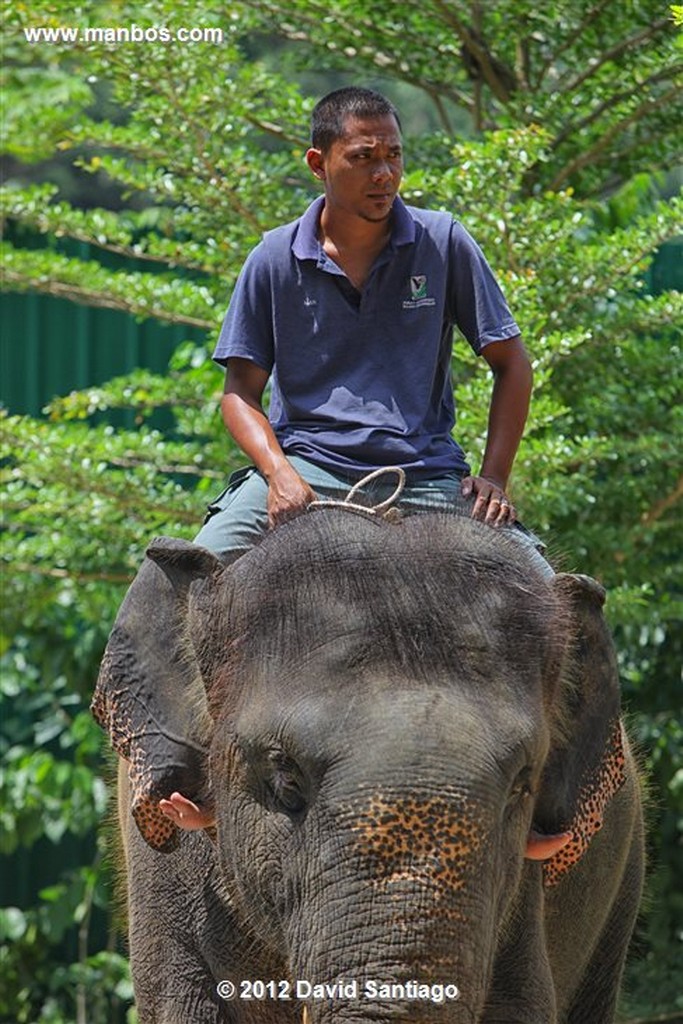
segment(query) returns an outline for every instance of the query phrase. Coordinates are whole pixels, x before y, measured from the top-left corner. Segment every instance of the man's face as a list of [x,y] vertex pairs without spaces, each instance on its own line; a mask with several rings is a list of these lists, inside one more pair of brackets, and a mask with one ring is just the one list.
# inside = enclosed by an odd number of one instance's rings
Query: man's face
[[326,202],[331,212],[341,212],[357,216],[366,221],[379,222],[389,217],[394,199],[398,191],[403,171],[402,146],[400,130],[394,116],[366,119],[347,117],[343,137],[335,141],[326,152],[311,148],[307,154],[307,161],[315,176],[324,181]]

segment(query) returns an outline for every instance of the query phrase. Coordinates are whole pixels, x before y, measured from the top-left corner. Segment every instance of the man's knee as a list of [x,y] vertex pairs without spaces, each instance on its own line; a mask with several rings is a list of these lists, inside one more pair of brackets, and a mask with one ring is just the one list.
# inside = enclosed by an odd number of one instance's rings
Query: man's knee
[[194,539],[194,543],[205,547],[223,559],[231,560],[255,545],[268,527],[267,504],[268,487],[265,480],[256,470],[250,468],[232,475],[227,488],[208,507],[208,514],[202,527]]

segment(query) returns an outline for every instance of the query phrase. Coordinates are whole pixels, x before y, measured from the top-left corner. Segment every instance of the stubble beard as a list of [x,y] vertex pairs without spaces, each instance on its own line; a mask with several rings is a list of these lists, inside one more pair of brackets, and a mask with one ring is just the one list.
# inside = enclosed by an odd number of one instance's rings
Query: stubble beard
[[393,201],[392,204],[388,209],[386,213],[374,215],[360,211],[358,214],[359,218],[371,223],[380,223],[388,220],[391,218],[393,210]]

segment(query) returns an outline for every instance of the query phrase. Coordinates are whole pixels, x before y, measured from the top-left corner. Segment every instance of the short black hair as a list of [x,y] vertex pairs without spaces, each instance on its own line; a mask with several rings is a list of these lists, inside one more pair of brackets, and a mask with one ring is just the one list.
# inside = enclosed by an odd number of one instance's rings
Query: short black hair
[[401,130],[400,118],[394,105],[380,93],[367,88],[351,86],[338,89],[331,92],[318,101],[311,115],[311,147],[324,151],[328,150],[333,143],[344,136],[344,123],[349,116],[364,119],[393,116]]

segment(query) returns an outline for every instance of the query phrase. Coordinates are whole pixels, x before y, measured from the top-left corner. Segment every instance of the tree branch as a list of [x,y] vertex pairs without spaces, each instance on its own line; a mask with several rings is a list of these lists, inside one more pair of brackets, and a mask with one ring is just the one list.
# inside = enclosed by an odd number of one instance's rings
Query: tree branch
[[422,89],[430,98],[434,105],[443,129],[449,135],[453,134],[452,126],[441,97],[435,89],[423,84]]
[[[474,106],[473,115],[475,131],[480,135],[484,132],[484,95],[480,76],[477,76],[473,83]],[[472,22],[476,30],[481,36],[483,24],[483,17],[480,3],[474,1],[471,12]]]
[[[589,114],[580,120],[571,122],[555,137],[550,148],[555,150],[571,135],[592,123],[604,113],[622,100],[627,99],[633,95],[633,85],[629,88],[613,95],[601,103]],[[646,87],[661,81],[665,81],[671,77],[683,71],[683,64],[677,64],[672,67],[651,76],[638,84],[638,89],[642,91]]]
[[558,57],[573,45],[576,40],[581,38],[587,29],[598,16],[608,7],[614,3],[614,0],[602,0],[586,13],[586,17],[581,21],[577,27],[562,43],[542,65],[536,78],[536,87],[540,87],[541,84],[551,66],[557,62]]
[[678,481],[676,486],[672,492],[657,502],[645,513],[641,517],[641,523],[643,527],[649,526],[661,518],[667,511],[678,503],[683,496],[683,476]]
[[[490,54],[489,50],[476,39],[474,35],[447,6],[444,0],[435,0],[435,6],[439,10],[444,21],[452,27],[468,52],[477,63],[485,80],[491,89],[495,97],[505,104],[509,104],[511,97],[511,92],[504,84],[498,73],[498,69],[503,70],[514,81],[514,73]],[[494,60],[496,65],[494,70]]]
[[156,319],[166,323],[177,324],[211,330],[216,327],[216,322],[172,312],[160,307],[150,307],[120,298],[110,294],[105,294],[58,281],[27,277],[10,270],[4,269],[3,280],[6,289],[7,283],[16,285],[18,290],[29,290],[93,307],[114,309],[137,316]]
[[155,255],[146,250],[139,250],[130,245],[102,242],[94,235],[78,230],[72,230],[62,224],[58,227],[54,225],[43,226],[40,222],[40,218],[32,218],[13,213],[8,215],[8,219],[34,228],[42,234],[52,234],[86,243],[99,250],[107,251],[126,258],[162,265],[167,268],[171,266],[208,273],[214,272],[214,268],[202,263],[184,260],[174,257]]
[[587,69],[563,87],[562,91],[567,93],[575,91],[587,80],[591,77],[605,64],[620,56],[627,50],[637,46],[658,33],[664,29],[670,28],[670,19],[667,17],[655,22],[635,35],[621,41],[610,49],[603,52],[599,59],[595,60]]
[[179,103],[177,99],[178,94],[183,95],[185,83],[178,83],[173,89],[173,80],[168,78],[172,88],[162,93],[176,113],[193,132],[196,142],[196,153],[200,156],[202,164],[210,180],[215,181],[228,198],[230,204],[236,213],[248,223],[256,234],[260,235],[264,227],[249,208],[242,203],[237,194],[237,190],[228,184],[224,174],[204,155],[206,151],[206,141],[203,128],[187,112]]
[[648,100],[641,104],[632,114],[613,125],[601,138],[597,144],[577,156],[558,173],[550,183],[548,187],[551,191],[558,190],[562,184],[569,177],[577,171],[588,165],[599,161],[602,155],[616,136],[620,135],[628,128],[656,109],[664,105],[680,94],[679,88],[675,86],[656,100]]
[[[603,181],[599,182],[596,188],[582,189],[582,194],[586,199],[595,196],[603,198],[624,184],[624,174],[615,172]],[[621,147],[618,152],[618,159],[621,164],[627,156],[637,150],[644,152],[648,151],[650,144],[655,145],[662,137],[654,131],[646,135],[642,135],[628,146]],[[670,162],[661,162],[657,164],[657,169],[664,169],[673,165],[677,166],[680,162],[678,155],[674,154]]]
[[129,584],[133,577],[133,573],[124,574],[99,572],[75,572],[71,570],[43,566],[29,563],[8,561],[7,565],[11,565],[12,572],[38,575],[49,578],[60,579],[72,579],[79,582],[99,582],[119,584]]
[[242,115],[245,120],[254,127],[283,141],[295,146],[306,148],[308,143],[306,139],[286,132],[283,128],[271,122],[263,120],[255,116],[244,113]]
[[528,38],[524,38],[520,36],[516,42],[516,78],[524,92],[530,92],[530,79],[531,69],[530,54]]
[[[186,81],[175,82],[172,76],[174,69],[173,65],[169,64],[169,77],[165,80],[161,75],[157,79],[157,88],[152,90],[155,94],[165,100],[175,112],[180,121],[192,129],[196,141],[195,152],[202,155],[205,150],[203,134],[203,129],[178,101],[178,95],[185,95]],[[229,185],[224,175],[220,173],[216,167],[202,156],[202,163],[210,178],[214,179],[218,186],[228,198],[229,202],[237,214],[245,220],[259,236],[262,230],[262,226],[249,208],[242,203],[237,194],[237,190]],[[160,158],[163,164],[167,159],[169,154],[165,153]],[[161,88],[162,84],[167,83],[171,88]],[[115,55],[112,54],[112,61],[115,62]]]
[[[177,464],[155,464],[155,471],[169,475],[191,475],[199,477],[220,480],[225,479],[225,474],[219,471],[210,469],[206,467],[198,467],[193,465]],[[107,461],[118,468],[125,469],[132,469],[149,466],[149,459],[135,458],[131,456],[127,458],[121,457],[108,457]],[[161,408],[161,403],[154,407]]]
[[[623,265],[615,264],[612,269],[612,280],[618,280],[628,276],[635,267],[652,254],[654,250],[672,235],[672,229],[654,233],[648,239],[647,248],[643,249],[636,253],[631,255]],[[561,313],[571,309],[575,304],[572,291],[568,290],[565,294],[569,297],[565,302],[557,301],[553,306],[553,310]],[[582,290],[582,301],[588,297],[600,295],[602,290],[602,285]],[[567,357],[560,353],[557,357],[557,361],[562,361]]]
[[[471,112],[473,104],[470,96],[446,82],[430,82],[408,72],[402,62],[392,57],[393,46],[392,37],[396,37],[397,32],[380,34],[385,26],[370,17],[365,19],[355,19],[354,24],[368,32],[373,40],[380,36],[376,45],[372,48],[365,46],[366,52],[357,54],[360,58],[380,69],[382,74],[393,73],[398,79],[425,91],[431,96],[438,93]],[[279,6],[260,0],[253,0],[252,7],[264,12],[270,17],[276,19],[277,34],[294,42],[300,42],[330,50],[330,44],[323,38],[318,40],[312,36],[311,30],[320,28],[323,19],[329,16],[329,7],[314,0],[308,0],[306,7],[296,11],[297,28],[282,23],[281,18],[282,12]],[[378,47],[386,42],[382,51],[377,56]],[[405,40],[405,32],[400,34]]]

